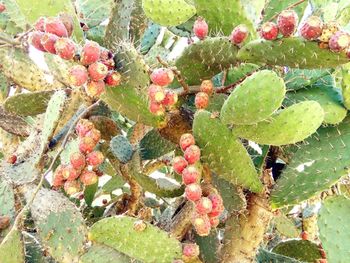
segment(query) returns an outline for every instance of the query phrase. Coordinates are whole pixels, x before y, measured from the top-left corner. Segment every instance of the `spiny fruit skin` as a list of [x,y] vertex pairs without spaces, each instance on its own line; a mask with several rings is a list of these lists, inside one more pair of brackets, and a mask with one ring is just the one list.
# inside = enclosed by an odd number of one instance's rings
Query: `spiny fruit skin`
[[174,79],[174,74],[172,71],[172,70],[165,68],[160,68],[153,70],[153,71],[150,76],[152,83],[156,84],[154,85],[165,86],[171,84]]
[[96,173],[92,171],[84,170],[86,171],[83,171],[80,177],[81,182],[85,185],[85,186],[94,184],[98,181],[98,177]]
[[109,72],[106,77],[105,80],[106,85],[113,87],[116,86],[120,85],[121,79],[121,74],[119,72],[113,71],[111,72]]
[[[183,182],[185,185],[189,185],[190,184],[195,183],[199,180],[200,176],[200,172],[198,170],[195,166],[187,166],[182,172],[182,176]],[[186,163],[187,165],[187,161],[185,159]]]
[[45,21],[45,17],[41,17],[35,22],[34,27],[35,29],[42,32],[45,32],[45,27],[44,29]]
[[88,137],[82,137],[79,143],[79,149],[83,154],[87,154],[93,151],[96,145],[96,143],[92,138]]
[[161,116],[165,114],[165,109],[164,105],[161,104],[156,102],[150,102],[149,107],[150,112],[156,116]]
[[166,91],[164,100],[162,102],[163,105],[168,106],[172,106],[176,104],[178,100],[178,95],[174,92],[170,90]]
[[216,217],[220,215],[223,211],[224,209],[223,205],[223,201],[220,195],[215,193],[213,193],[208,196],[208,199],[210,199],[212,203],[212,210],[209,214],[210,217]]
[[70,84],[77,87],[84,85],[87,82],[88,78],[88,73],[85,67],[81,65],[76,65],[72,67],[69,72],[69,76]]
[[277,23],[279,30],[283,36],[288,37],[292,35],[295,31],[297,27],[298,21],[298,17],[297,13],[293,10],[284,10],[279,14],[277,19]]
[[76,153],[71,154],[70,158],[70,162],[73,168],[79,171],[83,169],[84,168],[86,164],[85,157],[82,153],[78,152],[74,152]]
[[202,195],[202,190],[200,185],[195,183],[194,183],[186,186],[185,191],[186,198],[191,201],[195,201],[194,202],[200,199]]
[[99,151],[94,151],[90,153],[86,156],[86,161],[88,165],[90,165],[94,167],[98,166],[103,163],[104,159],[104,155]]
[[55,49],[57,53],[61,58],[66,60],[70,60],[74,58],[76,52],[76,48],[75,43],[71,40],[67,38],[61,38],[57,40],[55,44]]
[[105,92],[105,85],[104,81],[100,80],[101,81],[91,81],[93,80],[89,81],[85,89],[86,92],[89,97],[96,98],[100,96],[101,94]]
[[108,73],[108,68],[103,63],[99,62],[96,62],[92,64],[88,67],[88,70],[90,78],[94,81],[99,81],[105,79]]
[[87,132],[85,136],[88,137],[92,138],[95,142],[96,143],[98,143],[100,141],[101,137],[101,132],[98,130],[94,128],[91,129],[91,130]]
[[205,93],[209,95],[212,95],[214,90],[214,85],[212,81],[210,80],[205,80],[203,81],[202,82],[200,87],[200,91]]
[[321,19],[319,17],[315,16],[310,16],[301,28],[301,33],[302,37],[308,40],[314,40],[321,36],[323,28],[323,23]]
[[46,52],[46,50],[43,45],[42,46],[41,40],[44,34],[44,33],[39,31],[35,31],[31,33],[30,37],[30,41],[33,46],[37,49],[41,51]]
[[82,50],[81,57],[81,63],[84,65],[89,65],[98,61],[100,57],[100,48],[99,44],[93,41],[88,41],[84,46]]
[[189,164],[193,164],[200,160],[200,153],[201,155],[200,149],[199,147],[195,145],[191,145],[186,149],[184,153],[184,157],[187,161]]
[[238,25],[238,26],[234,28],[230,36],[230,39],[233,44],[238,45],[244,42],[247,38],[249,34],[248,28],[244,25]]
[[46,18],[45,21],[44,25],[44,29],[46,33],[51,33],[59,37],[68,37],[68,33],[66,28],[60,19],[56,18]]
[[173,167],[174,171],[178,174],[182,174],[182,173],[184,170],[188,165],[187,161],[181,156],[176,156],[173,160]]
[[185,151],[189,146],[190,148],[190,146],[195,144],[195,139],[193,135],[189,133],[186,133],[181,135],[179,143],[182,150]]
[[219,225],[220,221],[219,217],[209,217],[210,223],[212,228],[215,228]]
[[199,246],[197,244],[193,243],[185,243],[183,246],[182,252],[184,257],[188,260],[193,259],[199,256],[200,251],[199,250]]
[[260,33],[261,37],[266,40],[273,40],[277,39],[279,32],[278,26],[275,23],[271,22],[266,22],[261,26]]
[[91,131],[94,127],[94,124],[88,120],[86,119],[80,119],[76,126],[76,129],[75,129],[78,136],[81,138],[87,135],[87,133]]
[[208,33],[208,25],[204,19],[200,17],[195,21],[195,22],[193,26],[193,31],[196,37],[197,37],[201,40],[205,39],[207,37]]
[[201,197],[196,203],[196,212],[201,215],[208,214],[212,211],[212,203],[210,199],[206,197]]
[[343,50],[347,49],[350,45],[350,36],[348,33],[340,31],[338,31],[330,38],[329,43],[329,47],[332,51],[337,52],[343,51]]
[[7,163],[11,164],[15,164],[17,160],[17,156],[13,154],[14,155],[12,155],[7,159]]
[[198,92],[195,97],[195,105],[197,109],[204,109],[208,107],[209,101],[209,97],[207,93],[203,92]]
[[50,53],[52,54],[56,54],[55,44],[58,39],[59,38],[55,35],[50,33],[46,33],[42,36],[41,41],[41,43],[45,50]]
[[151,101],[154,102],[161,103],[165,98],[165,94],[164,90],[161,86],[153,84],[152,83],[148,89],[148,95]]
[[81,187],[79,182],[76,180],[72,181],[66,181],[64,184],[64,188],[65,192],[69,195],[73,195],[81,191]]
[[335,33],[339,31],[340,27],[336,22],[332,22],[324,25],[321,36],[319,38],[320,41],[328,44],[328,43],[330,39]]
[[195,215],[193,220],[192,223],[196,231],[199,236],[207,236],[210,234],[211,226],[209,218],[207,215],[197,215],[199,214]]
[[69,37],[72,35],[74,28],[74,23],[73,18],[70,14],[66,13],[60,13],[58,19],[62,22],[66,29]]
[[72,165],[66,165],[65,167],[64,165],[61,172],[64,179],[68,181],[72,181],[78,178],[80,174],[76,169],[74,169]]

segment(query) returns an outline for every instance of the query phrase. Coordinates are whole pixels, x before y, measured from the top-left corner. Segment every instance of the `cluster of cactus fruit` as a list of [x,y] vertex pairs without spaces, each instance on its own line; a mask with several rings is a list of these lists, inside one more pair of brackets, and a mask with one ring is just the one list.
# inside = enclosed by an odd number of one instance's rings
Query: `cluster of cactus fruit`
[[2,0],[0,4],[0,168],[0,263],[105,263],[110,262],[181,263],[266,263],[270,262],[303,263],[347,263],[350,258],[350,224],[346,221],[350,211],[350,183],[349,170],[350,118],[347,113],[350,108],[350,5],[347,0],[328,1],[310,0],[258,0],[254,1],[224,0],[132,0],[124,1],[74,0]]

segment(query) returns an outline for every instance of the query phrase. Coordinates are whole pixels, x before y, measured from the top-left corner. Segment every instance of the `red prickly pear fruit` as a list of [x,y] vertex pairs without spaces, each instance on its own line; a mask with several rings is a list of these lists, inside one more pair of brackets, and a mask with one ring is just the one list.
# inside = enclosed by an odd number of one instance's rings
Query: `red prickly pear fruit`
[[164,100],[162,102],[163,105],[166,106],[172,106],[176,104],[178,100],[178,95],[174,92],[170,90],[166,91]]
[[184,245],[183,243],[182,253],[186,260],[189,260],[194,259],[199,256],[200,251],[199,250],[199,246],[197,244],[191,243],[185,243]]
[[61,58],[66,60],[70,60],[74,58],[76,52],[76,48],[75,43],[71,40],[67,38],[61,38],[57,40],[55,44],[55,48],[57,53]]
[[208,196],[212,203],[212,210],[209,214],[210,217],[216,217],[220,215],[223,211],[224,210],[223,201],[220,195],[215,193],[213,193]]
[[80,174],[76,169],[75,170],[71,164],[70,165],[64,166],[62,169],[62,175],[64,179],[68,181],[72,181],[78,178]]
[[189,146],[190,148],[190,146],[195,144],[195,139],[192,134],[188,133],[186,133],[181,135],[179,143],[182,150],[185,151]]
[[249,34],[249,30],[248,29],[245,25],[241,24],[241,25],[236,26],[233,30],[230,36],[231,43],[237,45],[238,45],[244,42],[247,38]]
[[65,181],[65,179],[63,177],[62,172],[64,167],[65,166],[61,165],[57,167],[53,175],[53,187],[58,187],[56,188],[63,186],[63,185]]
[[184,157],[187,161],[189,164],[193,164],[200,160],[200,149],[199,147],[195,145],[191,145],[186,149],[184,153]]
[[75,194],[81,191],[81,187],[80,183],[76,180],[72,180],[74,181],[66,181],[64,184],[64,189],[66,193],[70,196]]
[[107,65],[108,70],[114,70],[115,68],[115,63],[113,59],[109,59],[107,60],[102,60],[101,63],[103,63],[106,67]]
[[212,211],[212,203],[210,199],[206,197],[201,197],[196,203],[196,212],[201,215],[208,214]]
[[107,60],[111,58],[113,58],[113,53],[108,50],[109,49],[101,48],[100,53],[100,58],[103,62],[103,60]]
[[209,217],[210,223],[212,228],[215,228],[219,225],[220,221],[219,217]]
[[195,183],[194,183],[186,186],[185,191],[186,198],[191,201],[196,201],[200,199],[202,195],[202,190],[200,185]]
[[17,156],[13,154],[14,155],[12,155],[7,159],[7,163],[11,164],[15,164],[17,160]]
[[4,12],[6,9],[6,8],[5,4],[1,3],[0,4],[0,13]]
[[172,71],[172,70],[165,68],[154,69],[150,76],[152,83],[154,83],[156,85],[162,86],[166,86],[170,84],[174,79],[174,74]]
[[85,91],[89,97],[96,98],[100,96],[101,94],[105,92],[105,84],[103,80],[99,80],[101,81],[89,81],[85,89]]
[[35,29],[42,32],[45,32],[45,27],[44,29],[45,21],[45,17],[41,17],[35,22],[34,27]]
[[45,21],[44,25],[44,29],[46,33],[50,33],[55,35],[59,37],[68,37],[68,33],[66,28],[60,19],[59,19],[55,17],[53,18],[46,18]]
[[200,92],[196,94],[195,99],[195,105],[197,109],[204,109],[208,107],[209,101],[209,97],[207,93],[203,92]]
[[41,51],[46,52],[46,50],[43,45],[42,46],[41,40],[44,35],[44,33],[39,31],[35,31],[30,34],[30,43],[37,49]]
[[152,83],[148,89],[148,95],[151,101],[151,102],[155,102],[160,103],[165,99],[165,94],[164,89],[160,86],[153,84]]
[[55,35],[50,33],[46,33],[42,36],[41,41],[41,43],[45,50],[50,53],[52,54],[56,54],[55,44],[58,39],[59,38]]
[[59,15],[59,19],[63,24],[65,27],[67,31],[68,36],[69,38],[72,34],[74,29],[74,22],[73,18],[70,14],[64,13],[60,13]]
[[92,129],[86,133],[86,137],[90,137],[91,138],[97,143],[100,141],[101,137],[101,132],[98,130],[94,128]]
[[149,106],[149,108],[150,112],[156,116],[161,116],[165,114],[165,107],[163,105],[156,102],[151,102]]
[[77,134],[80,138],[86,136],[88,132],[94,129],[94,124],[88,120],[86,119],[80,119],[78,123],[77,124],[75,129]]
[[83,169],[84,168],[86,164],[85,157],[82,153],[78,152],[74,152],[70,157],[70,162],[73,168],[79,171]]
[[79,149],[81,153],[86,154],[87,154],[93,151],[97,143],[90,137],[82,137],[79,143]]
[[277,39],[279,32],[278,26],[275,23],[271,22],[266,22],[261,26],[260,33],[261,37],[266,40],[273,40]]
[[309,238],[308,232],[306,231],[302,231],[301,235],[299,236],[304,240],[308,240]]
[[98,151],[93,151],[86,156],[86,160],[87,164],[94,167],[98,166],[103,163],[104,159],[104,156],[102,152]]
[[121,79],[121,74],[115,71],[111,71],[113,72],[109,72],[106,77],[105,80],[106,85],[113,87],[116,86],[120,85]]
[[212,95],[214,90],[214,85],[212,81],[210,80],[205,80],[203,81],[202,82],[200,87],[200,91],[205,93],[209,95]]
[[277,19],[277,23],[279,30],[284,37],[288,37],[292,35],[296,30],[298,22],[298,17],[297,13],[293,10],[284,10],[279,14]]
[[84,85],[87,82],[88,78],[88,73],[85,67],[81,65],[74,65],[69,71],[69,76],[70,84],[77,87]]
[[98,177],[96,173],[92,171],[84,170],[80,177],[81,182],[82,182],[85,186],[94,184],[98,181]]
[[211,226],[209,218],[207,215],[197,215],[199,214],[195,215],[192,223],[196,231],[199,236],[207,236],[210,234]]
[[91,64],[88,68],[89,75],[90,77],[93,81],[97,81],[104,80],[108,73],[108,68],[103,63],[99,62],[94,62],[96,63]]
[[[200,173],[196,167],[194,166],[187,166],[182,172],[182,179],[184,184],[187,185],[194,183],[196,183],[200,177]],[[184,161],[186,161],[185,158]],[[186,163],[187,165],[187,162]]]
[[89,65],[98,61],[100,57],[100,49],[101,51],[99,44],[93,41],[88,41],[84,46],[82,51],[81,58],[81,63],[84,65]]
[[173,168],[176,173],[181,174],[182,174],[183,170],[187,167],[188,163],[187,162],[184,158],[180,156],[176,156],[173,160]]
[[204,19],[200,17],[195,21],[195,22],[193,26],[193,31],[196,37],[197,37],[202,40],[206,38],[208,34],[208,25]]
[[319,17],[315,16],[310,16],[306,21],[301,28],[300,32],[302,37],[308,40],[314,40],[321,36],[323,29],[323,23],[321,19]]
[[330,38],[329,43],[329,49],[335,52],[340,52],[346,49],[350,46],[350,36],[348,33],[340,31],[338,31]]

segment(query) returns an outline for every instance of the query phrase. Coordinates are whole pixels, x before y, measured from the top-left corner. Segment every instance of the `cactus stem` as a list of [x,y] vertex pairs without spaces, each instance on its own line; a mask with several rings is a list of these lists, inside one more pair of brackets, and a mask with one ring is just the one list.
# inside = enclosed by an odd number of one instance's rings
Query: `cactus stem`
[[142,198],[142,189],[140,185],[129,175],[128,166],[124,164],[120,166],[120,170],[123,177],[127,179],[129,186],[130,184],[130,189],[131,195],[129,200],[128,209],[128,214],[131,216],[135,216],[139,207],[140,201],[141,196]]
[[189,229],[192,225],[191,220],[192,216],[195,211],[195,207],[193,202],[191,202],[187,201],[183,206],[179,212],[173,217],[173,219],[168,227],[169,228],[170,236],[175,238],[181,241]]

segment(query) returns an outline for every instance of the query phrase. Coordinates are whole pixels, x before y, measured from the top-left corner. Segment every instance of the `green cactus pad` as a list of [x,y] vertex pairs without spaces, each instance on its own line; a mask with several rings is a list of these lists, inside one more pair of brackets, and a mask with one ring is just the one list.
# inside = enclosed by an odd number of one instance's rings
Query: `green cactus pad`
[[210,113],[206,111],[198,111],[195,116],[193,126],[193,132],[197,143],[200,147],[203,161],[209,164],[212,171],[223,177],[226,180],[236,185],[240,185],[254,192],[261,192],[263,187],[259,179],[253,163],[245,148],[237,138],[233,136],[229,129],[218,119],[213,118]]
[[309,262],[312,263],[321,258],[320,250],[317,244],[307,240],[290,240],[288,241],[282,242],[280,243],[272,249],[272,252],[279,254],[305,262]]
[[10,113],[6,111],[1,107],[0,108],[0,127],[5,131],[11,134],[17,135],[19,136],[26,137],[29,135],[31,127],[30,126],[26,121],[25,119],[20,116]]
[[212,35],[216,35],[218,32],[222,32],[225,35],[229,35],[232,31],[234,27],[240,24],[243,24],[247,26],[253,39],[256,35],[256,31],[252,23],[248,18],[242,5],[240,0],[227,0],[217,1],[209,0],[194,0],[198,15],[203,17],[207,22]]
[[253,141],[260,144],[267,144],[276,146],[296,143],[301,141],[313,134],[321,125],[324,119],[324,111],[318,102],[312,101],[304,101],[278,112],[265,121],[260,122],[255,125],[239,125],[234,127],[233,134],[236,136]]
[[141,46],[140,53],[144,55],[148,53],[148,52],[156,42],[157,39],[161,31],[161,26],[152,22],[150,22],[141,40]]
[[0,256],[1,262],[6,263],[23,263],[24,261],[24,248],[23,243],[21,239],[21,234],[20,230],[16,229],[14,231],[10,233],[10,236],[8,236],[6,241],[1,243],[0,246]]
[[[226,94],[220,93],[214,93],[210,98],[209,100],[209,104],[206,110],[213,113],[219,113],[221,109],[228,97]],[[193,109],[195,112],[195,105],[193,105]]]
[[287,89],[290,90],[297,90],[303,88],[304,88],[313,84],[320,79],[324,77],[329,76],[332,72],[331,70],[327,69],[289,69],[287,73],[284,77],[284,80],[286,84]]
[[52,91],[38,91],[40,92],[23,93],[15,95],[10,97],[4,102],[4,106],[5,110],[18,115],[25,116],[32,116],[40,114],[45,112],[50,98],[54,92]]
[[97,26],[106,19],[107,19],[109,14],[110,14],[112,8],[113,0],[100,1],[98,0],[79,0],[75,2],[76,7],[79,14],[82,19],[80,21],[85,23],[90,29]]
[[237,62],[236,57],[238,50],[237,46],[233,45],[227,37],[217,37],[213,38],[209,38],[192,44],[186,48],[180,57],[176,60],[175,65],[181,72],[188,85],[200,84],[202,80],[210,79],[224,69],[229,67]]
[[126,163],[131,160],[133,153],[133,149],[131,144],[127,138],[122,135],[118,135],[118,136],[113,137],[110,143],[110,147],[113,154],[118,160],[124,163]]
[[233,91],[222,107],[220,117],[223,123],[228,124],[238,124],[236,125],[253,124],[265,120],[275,112],[281,105],[285,95],[286,91],[285,85],[283,81],[275,72],[266,70],[257,72],[247,78],[237,87]]
[[195,241],[198,246],[199,246],[201,259],[202,258],[206,263],[217,263],[218,261],[218,257],[217,252],[219,251],[220,247],[220,241],[218,237],[218,233],[215,231],[211,231],[211,233],[207,236],[203,237],[196,235],[195,236]]
[[[350,162],[350,155],[346,145],[350,145],[350,118],[346,117],[342,123],[335,127],[327,127],[319,129],[318,132],[306,140],[305,144],[301,144],[294,153],[291,154],[290,161],[286,169],[282,174],[271,194],[272,207],[276,208],[299,203],[312,197],[321,192],[326,190],[343,176],[348,175],[348,166]],[[325,151],[328,154],[324,155]]]
[[260,66],[250,63],[243,63],[239,65],[231,68],[227,71],[227,77],[226,75],[225,85],[229,85],[234,83],[238,83],[239,81],[243,80],[248,76],[252,74],[260,68]]
[[6,10],[0,14],[0,27],[7,33],[13,35],[15,35],[22,32],[27,30],[29,25],[28,25],[24,16],[21,12],[15,0],[3,0],[2,3],[6,6]]
[[142,0],[142,5],[145,13],[148,18],[157,23],[163,26],[176,26],[181,24],[189,20],[192,16],[196,14],[196,8],[192,5],[188,3],[184,0],[174,0],[170,1],[166,0]]
[[350,258],[350,238],[348,234],[350,230],[350,226],[347,219],[350,213],[350,200],[343,196],[334,196],[326,199],[321,208],[319,214],[318,220],[318,224],[320,236],[322,243],[323,248],[325,251],[329,262],[339,263],[344,262],[344,259]]
[[350,64],[346,64],[342,69],[342,79],[341,83],[343,100],[344,106],[348,109],[350,109]]
[[176,145],[162,137],[157,130],[150,130],[142,139],[139,145],[141,153],[141,158],[145,160],[149,160],[158,158],[176,149]]
[[0,211],[0,216],[8,216],[13,220],[16,214],[15,207],[15,201],[14,192],[12,186],[7,182],[1,178],[0,179],[0,204],[1,202]]
[[134,218],[123,216],[117,216],[115,217],[105,218],[94,224],[91,228],[89,234],[89,239],[96,243],[103,244],[115,249],[131,257],[146,263],[154,263],[152,262],[166,263],[171,262],[175,259],[181,258],[182,251],[181,250],[181,244],[176,239],[169,237],[168,233],[148,223],[144,222],[147,226],[143,231],[138,231],[134,230],[134,225],[138,220]]
[[257,261],[257,263],[292,263],[305,263],[292,258],[287,257],[282,255],[271,252],[264,249],[260,249],[256,259]]
[[336,67],[342,64],[350,62],[345,53],[334,53],[327,49],[320,49],[317,42],[306,41],[300,38],[294,37],[292,38],[284,38],[273,41],[258,40],[250,42],[241,49],[238,53],[237,58],[242,61],[256,63],[264,63],[268,65],[288,66],[303,69],[328,68]]
[[80,263],[116,263],[114,262],[123,263],[140,263],[140,262],[133,259],[121,253],[120,253],[116,250],[107,246],[101,245],[93,245],[87,252],[80,257],[79,262]]
[[[286,9],[293,4],[295,4],[295,0],[282,0],[284,1],[278,0],[277,1],[271,0],[267,0],[265,6],[263,10],[264,14],[263,18],[263,22],[269,21],[271,18],[277,15],[282,11]],[[307,1],[304,2],[299,4],[292,9],[298,14],[298,15],[301,20],[305,10],[308,5]]]
[[54,78],[63,83],[68,87],[71,85],[70,74],[70,69],[74,66],[78,64],[72,61],[65,60],[56,55],[51,54],[49,53],[45,53],[44,56],[46,63],[47,64],[51,74],[55,77]]
[[292,219],[283,214],[277,215],[274,219],[275,226],[277,231],[282,235],[289,238],[298,238],[301,232],[301,230],[299,230]]

